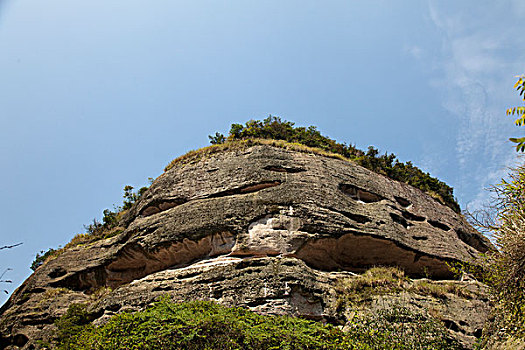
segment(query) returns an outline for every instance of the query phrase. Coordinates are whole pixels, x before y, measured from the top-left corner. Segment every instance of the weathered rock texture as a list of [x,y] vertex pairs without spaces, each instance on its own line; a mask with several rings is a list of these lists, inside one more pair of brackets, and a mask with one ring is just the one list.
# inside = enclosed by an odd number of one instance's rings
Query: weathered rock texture
[[[374,266],[398,266],[411,278],[452,279],[447,263],[476,261],[481,253],[491,248],[490,242],[476,232],[462,217],[419,190],[377,174],[352,163],[326,157],[267,146],[254,146],[243,150],[224,152],[172,168],[158,178],[125,217],[126,230],[117,236],[90,244],[69,249],[43,265],[20,287],[0,310],[0,346],[29,349],[40,339],[53,339],[53,321],[65,312],[69,304],[76,302],[88,303],[97,323],[125,309],[141,309],[163,294],[170,293],[180,300],[209,299],[228,305],[243,306],[262,313],[284,313],[344,324],[346,310],[341,310],[336,286],[339,281]],[[474,299],[450,295],[447,303],[430,296],[408,297],[409,303],[427,309],[431,304],[465,344],[472,344],[487,316],[488,303],[481,290]],[[465,288],[473,288],[470,282],[462,282]]]

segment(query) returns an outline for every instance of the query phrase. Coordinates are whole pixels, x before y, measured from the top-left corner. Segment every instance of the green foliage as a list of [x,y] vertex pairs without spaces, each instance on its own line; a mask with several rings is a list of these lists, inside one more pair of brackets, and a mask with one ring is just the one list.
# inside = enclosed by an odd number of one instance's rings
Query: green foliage
[[256,120],[250,120],[244,126],[241,124],[232,124],[228,137],[225,138],[225,142],[230,141],[254,138],[282,140],[292,143],[297,143],[312,147],[319,148],[332,153],[340,154],[347,158],[353,159],[365,154],[352,146],[338,143],[331,139],[322,135],[315,126],[306,127],[294,127],[294,123],[282,120],[278,117],[270,116],[262,121]]
[[92,235],[96,235],[103,230],[103,224],[102,224],[95,218],[94,218],[92,223],[87,225],[84,225],[84,228],[88,234]]
[[[60,349],[214,349],[335,349],[334,345],[343,341],[342,333],[333,327],[328,327],[308,321],[286,317],[264,317],[240,308],[229,309],[210,302],[172,303],[165,299],[143,312],[123,313],[114,317],[106,324],[100,328],[87,327],[80,329],[81,324],[56,323],[60,330]],[[72,319],[70,315],[66,315],[66,320]]]
[[491,287],[493,295],[497,303],[496,314],[497,328],[505,330],[505,335],[510,335],[525,339],[525,164],[512,171],[508,181],[504,181],[494,189],[498,197],[496,205],[497,211],[495,220],[487,227],[493,232],[499,251],[488,256],[485,266],[486,276],[485,281]]
[[217,133],[213,136],[209,135],[210,143],[213,144],[221,144],[225,142],[226,140],[223,134],[216,132]]
[[[106,209],[103,212],[102,223],[95,218],[93,219],[92,223],[84,226],[86,233],[76,235],[64,248],[58,249],[50,249],[44,253],[44,250],[37,254],[35,259],[32,263],[31,268],[33,271],[43,264],[47,259],[60,254],[66,249],[76,246],[112,237],[120,233],[125,229],[121,226],[121,219],[124,213],[128,210],[138,201],[149,187],[142,187],[135,194],[133,186],[128,185],[124,187],[124,198],[123,205],[119,207],[114,206],[114,210]],[[149,178],[150,184],[154,180]]]
[[456,279],[460,280],[464,275],[468,275],[479,281],[484,281],[486,277],[484,269],[484,263],[487,259],[486,255],[480,254],[480,260],[475,262],[461,262],[457,261],[453,262],[448,262],[445,264],[449,267],[449,271],[453,273]]
[[89,323],[91,320],[87,312],[87,308],[86,304],[71,304],[68,309],[65,315],[55,321],[58,330],[57,337],[59,340],[59,347],[66,349],[74,349],[79,335],[93,327]]
[[84,305],[72,305],[66,314],[55,323],[58,328],[58,348],[63,350],[98,349],[114,350],[119,349],[255,349],[371,349],[456,349],[456,344],[448,337],[446,329],[442,325],[425,319],[405,309],[394,309],[382,312],[378,315],[357,319],[348,327],[350,331],[344,332],[332,326],[297,318],[282,316],[264,316],[239,308],[227,308],[211,302],[198,301],[183,303],[174,303],[165,298],[142,312],[117,314],[104,325],[97,327],[91,325]]
[[127,210],[131,208],[133,204],[137,201],[138,197],[138,195],[133,191],[134,187],[130,185],[126,185],[123,190],[124,192],[123,198],[124,198],[122,209]]
[[283,140],[290,143],[296,143],[319,149],[324,151],[341,155],[373,171],[384,175],[396,180],[407,183],[420,189],[459,213],[460,209],[453,195],[453,188],[417,168],[410,162],[404,163],[399,161],[395,155],[387,153],[380,155],[378,150],[371,146],[366,153],[350,145],[339,143],[321,134],[315,126],[306,127],[295,127],[293,123],[271,115],[262,121],[256,120],[250,120],[245,125],[239,124],[232,124],[227,137],[219,133],[209,137],[212,144],[222,144],[238,140],[259,139]]
[[405,163],[398,161],[394,154],[389,154],[379,155],[379,151],[370,145],[367,153],[355,159],[359,165],[363,166],[373,171],[384,175],[398,181],[406,183],[423,191],[448,206],[456,212],[460,212],[459,206],[455,200],[453,194],[453,189],[449,186],[419,169],[409,161]]
[[50,248],[46,251],[40,251],[40,253],[37,253],[35,258],[30,267],[33,271],[34,271],[44,263],[46,259],[53,255],[57,252],[57,250],[52,248]]
[[106,208],[103,212],[103,226],[107,228],[117,227],[118,223],[118,217],[117,213],[110,210]]
[[[144,194],[148,189],[150,187],[144,186],[140,188],[137,193],[137,199],[135,200],[139,200]],[[149,178],[149,180],[151,179],[152,181],[152,178]]]
[[123,195],[124,200],[122,206],[118,207],[115,207],[113,211],[109,209],[105,209],[103,212],[102,224],[95,219],[94,218],[92,223],[84,226],[88,234],[96,236],[101,236],[102,234],[111,230],[119,225],[120,217],[123,212],[130,209],[141,197],[149,187],[143,187],[138,190],[138,192],[133,191],[134,187],[130,185],[126,185],[123,190],[124,194]]
[[[519,117],[515,121],[516,126],[521,126],[525,125],[525,107],[514,107],[513,108],[509,108],[505,111],[508,117],[510,115]],[[514,88],[518,91],[520,96],[521,96],[523,101],[525,101],[525,76],[517,76],[518,79],[514,86]],[[516,151],[522,152],[525,151],[525,136],[520,138],[509,138],[510,141],[516,143]]]

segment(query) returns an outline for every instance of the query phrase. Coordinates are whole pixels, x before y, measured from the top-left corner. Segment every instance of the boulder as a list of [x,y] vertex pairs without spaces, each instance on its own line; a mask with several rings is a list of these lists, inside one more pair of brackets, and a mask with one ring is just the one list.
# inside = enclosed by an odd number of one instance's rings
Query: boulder
[[[142,309],[162,294],[171,294],[178,300],[209,299],[230,306],[243,306],[264,314],[287,314],[344,324],[346,312],[337,307],[339,281],[377,266],[396,266],[412,279],[429,278],[435,282],[454,279],[449,264],[476,262],[480,254],[493,248],[490,242],[469,225],[463,217],[420,190],[372,172],[349,161],[266,145],[257,145],[212,154],[175,164],[158,178],[123,218],[124,231],[116,236],[64,250],[41,266],[19,287],[0,311],[0,346],[28,349],[38,340],[52,341],[54,334],[54,321],[63,314],[71,303],[86,303],[97,324],[117,312]],[[472,345],[488,312],[487,295],[479,291],[476,298],[450,297],[454,301],[441,306],[453,332],[468,346]],[[422,308],[433,303],[431,295],[412,303]]]

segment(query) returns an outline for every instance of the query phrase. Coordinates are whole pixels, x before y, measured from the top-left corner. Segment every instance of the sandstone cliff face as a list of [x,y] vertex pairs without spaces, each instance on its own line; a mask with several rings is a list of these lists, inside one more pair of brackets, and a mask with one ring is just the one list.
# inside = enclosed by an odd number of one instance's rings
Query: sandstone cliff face
[[[415,188],[389,179],[349,162],[321,156],[261,145],[241,150],[217,153],[205,158],[171,168],[157,179],[125,218],[126,230],[115,237],[67,250],[35,271],[0,310],[0,346],[29,349],[40,339],[52,339],[55,319],[64,313],[72,302],[88,303],[96,323],[102,322],[116,312],[141,309],[163,294],[170,293],[178,300],[209,299],[231,306],[243,306],[262,313],[284,313],[344,324],[347,310],[342,308],[336,286],[341,281],[374,266],[398,266],[411,278],[453,279],[446,263],[475,261],[481,253],[491,248],[490,242],[476,232],[462,217]],[[428,295],[416,297],[413,293],[403,299],[414,307],[427,310],[432,309],[451,325],[451,330],[468,348],[479,334],[489,309],[483,287],[473,282],[453,282],[477,291],[469,297],[447,294],[447,303]],[[379,297],[370,295],[368,306],[375,304]]]

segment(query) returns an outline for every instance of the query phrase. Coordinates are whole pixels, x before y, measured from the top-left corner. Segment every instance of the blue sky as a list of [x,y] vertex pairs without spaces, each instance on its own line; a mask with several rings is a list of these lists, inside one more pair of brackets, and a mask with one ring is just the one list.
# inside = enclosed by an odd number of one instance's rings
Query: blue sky
[[[476,209],[488,200],[487,187],[498,182],[518,159],[507,137],[522,135],[503,110],[521,102],[512,88],[516,75],[524,73],[525,41],[521,25],[525,16],[524,0],[478,1],[335,1],[249,1],[174,1],[98,1],[34,0],[0,1],[0,183],[0,245],[24,242],[19,248],[1,251],[1,269],[12,268],[4,277],[13,280],[13,285],[0,285],[12,292],[30,273],[29,265],[38,251],[65,244],[104,209],[120,203],[124,185],[144,186],[148,177],[157,177],[172,158],[208,144],[207,134],[228,131],[230,123],[264,118],[270,113],[304,126],[316,124],[323,134],[365,149],[370,145],[397,154],[402,161],[410,161],[453,186],[461,208]],[[1,295],[0,304],[8,297]]]

